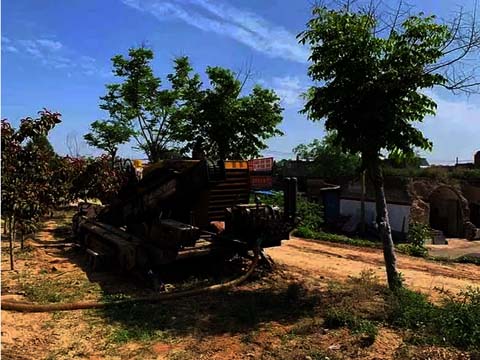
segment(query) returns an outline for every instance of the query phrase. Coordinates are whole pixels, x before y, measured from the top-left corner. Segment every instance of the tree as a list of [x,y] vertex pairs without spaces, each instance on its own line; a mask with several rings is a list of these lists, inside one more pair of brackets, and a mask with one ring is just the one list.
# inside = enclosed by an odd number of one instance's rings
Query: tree
[[[13,254],[13,244],[17,227],[24,231],[28,227],[34,225],[38,218],[51,203],[45,197],[51,176],[48,159],[51,159],[51,148],[46,140],[46,135],[55,125],[61,122],[59,113],[53,113],[45,109],[39,112],[40,118],[34,119],[29,117],[22,119],[18,129],[14,129],[6,118],[1,121],[1,142],[2,150],[1,155],[2,185],[1,189],[2,211],[2,216],[8,220],[9,228],[10,268],[14,269]],[[38,145],[32,145],[37,141]]]
[[244,86],[250,75],[248,71],[240,81],[241,74],[237,74],[228,69],[217,67],[207,67],[206,73],[210,81],[210,88],[202,89],[198,74],[191,76],[192,68],[186,56],[175,61],[175,73],[168,76],[181,104],[177,113],[177,129],[174,134],[174,138],[184,144],[184,152],[202,153],[206,157],[217,159],[239,159],[258,156],[260,151],[266,148],[265,140],[273,136],[283,134],[277,127],[282,120],[280,100],[273,90],[265,89],[258,85],[254,86],[250,94],[241,96]]
[[112,168],[113,167],[118,149],[118,146],[129,141],[133,131],[124,123],[117,121],[100,121],[96,120],[90,126],[91,132],[84,135],[85,141],[91,146],[98,148],[107,152],[111,159]]
[[81,151],[83,147],[81,143],[78,140],[76,131],[71,131],[73,132],[70,132],[66,135],[65,144],[67,148],[68,152],[68,156],[73,157],[71,158],[76,158],[80,157]]
[[[361,154],[362,164],[370,177],[375,189],[377,221],[380,238],[382,239],[389,287],[395,289],[402,286],[397,267],[387,210],[382,175],[381,158],[383,152],[398,152],[409,155],[416,149],[431,149],[432,145],[412,123],[422,121],[424,117],[435,113],[436,103],[420,90],[439,85],[452,89],[473,88],[479,83],[466,79],[462,82],[446,75],[442,70],[456,61],[450,57],[456,51],[462,51],[472,44],[465,40],[463,49],[455,46],[458,34],[451,31],[447,25],[437,24],[434,16],[409,16],[400,22],[398,10],[388,31],[378,29],[379,22],[371,8],[354,10],[348,5],[339,10],[320,7],[313,8],[313,18],[307,23],[307,29],[299,35],[300,42],[312,46],[308,74],[319,85],[311,87],[305,95],[306,103],[303,110],[313,122],[324,119],[327,131],[337,131],[336,142],[345,152]],[[472,30],[473,37],[478,33]]]
[[161,80],[154,76],[150,63],[154,56],[152,50],[143,47],[130,49],[128,58],[118,55],[112,58],[115,75],[123,79],[123,83],[107,85],[107,94],[101,98],[102,102],[100,108],[109,112],[112,121],[124,124],[133,130],[132,134],[136,141],[139,148],[144,151],[150,161],[155,162],[162,158],[162,154],[167,150],[169,145],[172,141],[170,129],[175,99],[172,91],[160,89]]
[[353,177],[359,173],[360,163],[360,157],[356,154],[352,155],[343,151],[342,148],[335,143],[336,133],[330,131],[321,141],[317,139],[313,140],[310,144],[300,144],[292,150],[300,159],[314,161],[309,172],[312,175],[329,179],[337,179],[340,177]]

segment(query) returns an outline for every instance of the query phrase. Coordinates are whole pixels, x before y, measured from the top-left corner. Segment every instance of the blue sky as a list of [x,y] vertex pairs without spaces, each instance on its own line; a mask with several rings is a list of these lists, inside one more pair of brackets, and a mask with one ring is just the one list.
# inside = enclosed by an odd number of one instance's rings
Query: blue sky
[[[304,29],[310,15],[311,1],[267,0],[260,1],[192,0],[72,0],[68,1],[48,0],[36,1],[17,0],[2,2],[1,116],[17,123],[21,117],[33,116],[43,107],[62,113],[63,122],[51,132],[50,139],[58,153],[68,153],[66,139],[76,137],[84,154],[98,154],[81,140],[92,121],[107,116],[98,107],[99,99],[105,92],[105,84],[113,82],[110,59],[113,55],[127,52],[128,48],[145,43],[154,50],[156,57],[153,64],[155,73],[163,79],[170,72],[173,57],[188,54],[196,71],[202,73],[207,65],[218,65],[238,70],[250,63],[254,74],[253,81],[276,90],[282,99],[284,120],[280,126],[287,135],[269,140],[269,149],[264,153],[278,158],[291,156],[291,149],[295,146],[323,136],[323,123],[311,123],[297,111],[303,106],[299,96],[309,85],[306,74],[308,49],[296,44],[295,35]],[[420,127],[434,143],[434,151],[426,156],[432,162],[443,162],[472,159],[475,151],[480,150],[480,96],[454,96],[434,88],[429,93],[438,103],[437,116],[428,118]],[[459,4],[471,8],[473,1],[465,0],[451,1],[417,0],[416,10],[447,17]],[[123,156],[143,157],[125,145],[121,150]]]

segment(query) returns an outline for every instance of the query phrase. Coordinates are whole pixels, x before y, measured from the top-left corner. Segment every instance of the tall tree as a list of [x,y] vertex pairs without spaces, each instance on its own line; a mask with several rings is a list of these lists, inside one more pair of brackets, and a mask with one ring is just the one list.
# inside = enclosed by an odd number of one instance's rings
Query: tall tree
[[112,120],[128,125],[134,130],[132,134],[136,141],[139,148],[144,151],[150,161],[154,162],[160,160],[171,142],[170,125],[174,111],[175,98],[173,92],[167,89],[161,89],[161,80],[154,75],[150,64],[154,56],[152,50],[142,47],[129,49],[128,59],[121,55],[113,56],[112,61],[115,75],[123,79],[122,83],[107,85],[107,94],[101,98],[102,102],[100,108],[108,111]]
[[175,72],[168,76],[176,93],[179,105],[177,114],[178,120],[174,138],[185,145],[182,149],[186,152],[201,153],[209,158],[224,159],[239,159],[257,156],[261,150],[266,148],[265,140],[273,136],[283,134],[277,127],[282,120],[280,100],[273,90],[265,89],[258,85],[254,86],[250,94],[241,96],[245,83],[248,78],[248,73],[241,79],[239,74],[227,69],[219,67],[207,67],[206,73],[210,81],[210,88],[203,88],[198,74],[191,75],[192,69],[187,57],[176,59],[175,66]]
[[84,135],[84,139],[89,145],[105,151],[110,156],[112,168],[114,166],[115,160],[119,145],[123,144],[129,141],[132,135],[132,130],[128,125],[123,122],[115,121],[102,121],[96,120],[90,126],[91,132]]
[[[381,164],[382,152],[400,152],[412,155],[414,148],[431,149],[432,145],[412,123],[422,121],[424,117],[435,113],[436,103],[421,90],[439,85],[455,89],[467,88],[468,78],[461,82],[447,76],[442,69],[456,62],[456,57],[451,57],[453,52],[466,50],[466,54],[474,48],[465,48],[469,42],[464,42],[464,48],[455,46],[457,34],[452,32],[447,25],[437,24],[434,16],[409,16],[400,22],[398,10],[389,31],[378,30],[378,20],[373,11],[358,9],[353,11],[349,0],[344,8],[330,10],[324,7],[314,7],[313,18],[307,23],[307,29],[299,35],[300,42],[311,46],[309,76],[320,85],[311,87],[306,95],[306,103],[303,111],[314,121],[325,119],[326,130],[337,132],[336,143],[349,153],[361,153],[363,165],[371,179],[375,189],[377,221],[380,236],[383,242],[384,256],[389,287],[393,289],[401,287],[401,281],[397,268],[385,197]],[[470,83],[471,89],[479,84],[474,81]],[[473,36],[478,33],[472,31]]]

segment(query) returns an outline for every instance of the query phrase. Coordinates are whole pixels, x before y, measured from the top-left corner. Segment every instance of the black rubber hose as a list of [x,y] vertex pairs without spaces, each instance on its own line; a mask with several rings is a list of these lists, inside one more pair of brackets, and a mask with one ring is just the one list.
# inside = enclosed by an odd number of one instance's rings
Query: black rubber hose
[[228,282],[209,286],[201,288],[169,293],[158,294],[150,296],[106,302],[94,301],[83,301],[68,303],[61,303],[39,304],[16,301],[2,300],[1,305],[2,310],[6,310],[22,312],[44,312],[67,311],[87,309],[96,309],[103,308],[114,305],[121,305],[141,302],[152,303],[169,300],[177,299],[189,296],[194,296],[202,294],[216,292],[234,286],[238,285],[246,280],[253,272],[259,262],[260,254],[260,250],[257,246],[254,250],[254,258],[247,272],[241,276]]

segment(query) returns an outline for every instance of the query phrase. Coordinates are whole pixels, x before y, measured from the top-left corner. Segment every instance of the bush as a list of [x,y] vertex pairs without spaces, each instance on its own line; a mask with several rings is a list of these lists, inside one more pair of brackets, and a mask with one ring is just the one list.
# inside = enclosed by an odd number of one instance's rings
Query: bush
[[428,248],[427,250],[424,246],[420,246],[408,243],[409,244],[400,244],[396,247],[399,252],[408,255],[418,257],[427,257],[428,253]]
[[433,239],[431,233],[431,228],[427,225],[422,223],[414,222],[410,224],[407,236],[407,239],[410,244],[423,247],[426,241]]
[[361,319],[349,311],[344,309],[338,308],[332,308],[327,311],[325,318],[324,325],[329,328],[333,329],[345,326],[352,330],[353,334],[360,334],[365,345],[369,345],[373,344],[378,333],[378,329],[376,325],[372,322],[365,319]]
[[433,319],[434,330],[439,329],[438,341],[462,348],[480,349],[480,288],[469,288],[455,296],[447,298],[439,312],[441,313]]
[[480,350],[480,288],[470,288],[455,296],[447,296],[441,306],[434,305],[427,300],[426,296],[407,289],[402,289],[390,294],[388,303],[389,311],[388,320],[392,325],[413,330],[415,331],[415,340],[420,342],[454,346],[460,348],[472,350]]
[[[301,220],[298,226],[298,230],[302,233],[301,237],[314,237],[315,232],[319,231],[323,223],[323,214],[322,207],[320,204],[308,201],[307,199],[301,196],[298,196],[297,201],[297,217]],[[269,205],[283,207],[283,192],[276,192],[271,196],[259,196],[262,203]]]
[[381,243],[359,238],[351,238],[347,236],[331,233],[320,231],[313,231],[300,226],[294,233],[295,236],[312,239],[327,241],[329,242],[345,244],[354,246],[375,248],[379,248],[382,246]]
[[425,257],[428,255],[428,251],[424,245],[426,241],[431,240],[431,228],[428,226],[422,223],[413,222],[409,227],[407,238],[408,244],[400,244],[397,246],[397,250],[402,253],[412,256],[419,257]]

